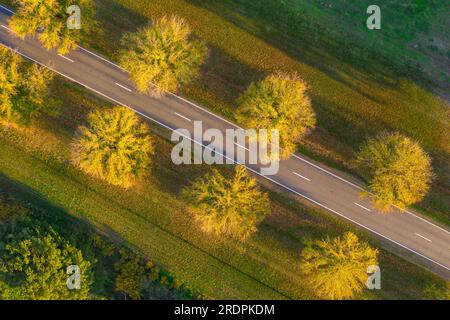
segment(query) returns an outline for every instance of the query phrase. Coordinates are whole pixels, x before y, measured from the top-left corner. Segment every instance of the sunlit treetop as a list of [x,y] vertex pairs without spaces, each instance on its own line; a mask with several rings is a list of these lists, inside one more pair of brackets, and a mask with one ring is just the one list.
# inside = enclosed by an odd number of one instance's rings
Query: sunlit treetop
[[[9,24],[10,29],[18,36],[22,38],[28,35],[33,35],[39,30],[38,38],[43,45],[48,50],[53,49],[57,49],[59,54],[66,54],[71,50],[76,48],[83,35],[86,35],[95,29],[96,23],[94,19],[95,13],[95,8],[93,0],[48,0],[44,1],[38,0],[13,0],[18,8],[16,14],[11,17]],[[67,23],[73,12],[68,13],[67,9],[74,4],[80,8],[80,25],[81,29],[73,28],[68,28]]]

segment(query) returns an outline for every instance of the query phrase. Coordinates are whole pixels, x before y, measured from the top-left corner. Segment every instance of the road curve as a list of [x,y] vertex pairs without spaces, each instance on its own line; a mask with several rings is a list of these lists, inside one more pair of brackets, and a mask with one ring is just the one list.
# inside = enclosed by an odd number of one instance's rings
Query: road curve
[[[326,210],[391,243],[401,251],[414,254],[414,260],[445,278],[450,279],[450,233],[447,228],[434,223],[413,212],[397,210],[388,214],[382,214],[373,207],[369,198],[361,199],[360,194],[364,189],[356,183],[300,155],[294,155],[289,159],[281,162],[278,174],[271,176],[261,176],[257,166],[248,165],[249,169],[262,179],[266,179],[298,197],[303,198]],[[185,128],[193,132],[193,122],[202,120],[204,129],[215,128],[224,132],[227,128],[236,129],[238,126],[183,98],[170,94],[159,100],[137,93],[134,86],[129,80],[127,72],[115,64],[92,52],[80,47],[66,56],[60,56],[54,51],[46,51],[35,38],[29,37],[23,40],[12,35],[8,28],[8,17],[14,13],[0,5],[0,44],[13,50],[24,57],[48,68],[117,104],[130,107],[142,116],[170,130]]]

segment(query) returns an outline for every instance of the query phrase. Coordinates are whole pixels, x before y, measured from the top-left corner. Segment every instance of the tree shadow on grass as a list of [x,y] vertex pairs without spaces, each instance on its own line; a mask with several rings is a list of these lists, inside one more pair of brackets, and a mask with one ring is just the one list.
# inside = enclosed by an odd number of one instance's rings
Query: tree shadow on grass
[[[314,17],[304,14],[301,8],[296,8],[294,4],[287,4],[283,2],[269,0],[251,4],[241,0],[237,3],[232,1],[188,0],[189,3],[208,10],[224,18],[245,31],[258,37],[291,55],[294,59],[302,61],[318,68],[331,75],[337,76],[335,70],[337,62],[344,62],[350,65],[386,85],[394,85],[397,79],[406,75],[410,78],[422,79],[421,75],[417,78],[417,69],[406,64],[400,65],[385,55],[373,43],[369,46],[360,43],[359,38],[351,38],[351,33],[344,30],[342,36],[347,35],[345,42],[329,30],[325,27]],[[357,23],[365,24],[366,14],[362,11],[361,18]],[[340,30],[346,26],[336,26]],[[251,10],[245,8],[253,6]]]
[[[75,217],[64,208],[51,202],[44,196],[35,190],[26,185],[7,176],[0,172],[0,193],[13,197],[14,199],[28,207],[39,208],[41,216],[38,218],[48,223],[56,230],[67,238],[74,239],[75,232],[80,237],[90,235],[96,231],[98,231],[115,242],[121,244],[125,241],[115,232],[107,226],[102,226],[95,228],[87,221]],[[88,243],[84,243],[83,245],[92,246]]]
[[[95,1],[97,9],[97,16],[96,18],[99,22],[98,31],[91,35],[91,37],[85,39],[88,45],[93,49],[105,55],[110,58],[114,56],[115,52],[113,50],[118,49],[121,39],[126,32],[135,32],[140,28],[146,26],[150,21],[145,17],[125,7],[116,1]],[[108,29],[108,32],[103,31]]]

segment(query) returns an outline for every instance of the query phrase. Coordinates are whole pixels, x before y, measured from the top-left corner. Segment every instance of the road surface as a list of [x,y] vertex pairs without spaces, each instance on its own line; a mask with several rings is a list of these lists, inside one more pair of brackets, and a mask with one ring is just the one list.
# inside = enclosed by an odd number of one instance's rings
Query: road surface
[[[401,253],[412,252],[415,260],[450,280],[450,233],[446,227],[439,226],[413,212],[397,210],[389,214],[383,214],[374,209],[369,198],[363,199],[359,195],[364,188],[340,174],[334,172],[300,155],[294,155],[289,159],[281,162],[279,173],[272,176],[260,176],[260,179],[268,179],[271,183],[313,203],[318,206],[360,227],[393,244]],[[224,132],[226,128],[236,129],[236,125],[183,98],[170,94],[159,100],[137,93],[125,70],[100,56],[83,48],[79,48],[66,56],[60,56],[54,51],[46,51],[35,38],[28,38],[21,40],[12,35],[8,28],[8,19],[12,12],[5,8],[0,8],[0,44],[14,50],[21,55],[60,74],[70,80],[77,83],[119,105],[123,105],[131,108],[144,117],[170,130],[185,128],[192,132],[194,121],[202,120],[204,128],[216,128]],[[257,166],[249,166],[256,174],[260,174]]]

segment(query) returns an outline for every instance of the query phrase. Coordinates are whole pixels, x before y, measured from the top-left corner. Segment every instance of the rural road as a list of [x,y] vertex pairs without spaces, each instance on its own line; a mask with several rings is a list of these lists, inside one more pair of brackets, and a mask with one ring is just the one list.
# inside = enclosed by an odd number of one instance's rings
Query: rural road
[[[359,196],[363,188],[342,175],[326,168],[300,155],[294,155],[289,159],[281,162],[279,173],[272,176],[260,177],[260,179],[268,179],[271,183],[313,203],[318,206],[362,228],[392,244],[396,252],[414,260],[445,278],[450,279],[450,233],[447,228],[438,225],[412,212],[398,210],[389,214],[383,214],[374,209],[369,198],[363,199]],[[12,12],[5,8],[0,8],[0,44],[16,51],[23,56],[50,69],[119,105],[128,106],[144,117],[170,130],[185,128],[193,132],[193,121],[202,120],[204,129],[215,128],[224,132],[227,128],[236,129],[236,125],[180,97],[170,94],[159,100],[137,93],[126,72],[115,64],[81,47],[64,57],[53,51],[46,51],[35,38],[28,38],[21,40],[12,35],[8,28],[8,19]],[[260,172],[256,167],[250,166],[256,175]]]

